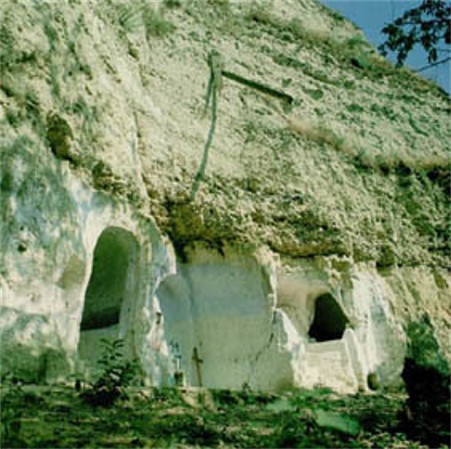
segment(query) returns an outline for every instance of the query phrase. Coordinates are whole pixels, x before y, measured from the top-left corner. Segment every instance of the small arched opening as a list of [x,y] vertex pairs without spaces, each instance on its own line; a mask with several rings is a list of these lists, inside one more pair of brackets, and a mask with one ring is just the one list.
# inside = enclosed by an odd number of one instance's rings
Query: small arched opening
[[341,308],[335,299],[331,294],[327,293],[318,297],[315,302],[315,307],[314,318],[308,333],[309,337],[319,342],[334,340],[338,340],[342,338],[347,325],[349,321],[343,312]]
[[79,358],[89,366],[93,364],[99,359],[102,349],[101,340],[105,338],[110,340],[127,337],[126,321],[130,313],[135,293],[134,271],[138,246],[136,239],[129,231],[115,227],[109,227],[104,230],[97,241],[93,258],[92,271],[86,291],[84,305],[80,327],[80,336],[78,350]]

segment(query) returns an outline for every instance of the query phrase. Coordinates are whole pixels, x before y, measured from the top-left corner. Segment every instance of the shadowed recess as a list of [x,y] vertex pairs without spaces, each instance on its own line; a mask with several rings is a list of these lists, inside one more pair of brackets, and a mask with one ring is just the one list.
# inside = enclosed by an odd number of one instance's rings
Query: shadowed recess
[[99,238],[95,248],[92,272],[86,292],[85,302],[82,319],[81,330],[87,330],[103,328],[119,323],[120,311],[126,289],[129,266],[138,244],[132,234],[122,229],[112,227],[106,229]]
[[341,339],[346,328],[348,321],[337,301],[329,294],[323,294],[316,299],[315,306],[315,313],[313,322],[309,330],[309,336],[319,342]]

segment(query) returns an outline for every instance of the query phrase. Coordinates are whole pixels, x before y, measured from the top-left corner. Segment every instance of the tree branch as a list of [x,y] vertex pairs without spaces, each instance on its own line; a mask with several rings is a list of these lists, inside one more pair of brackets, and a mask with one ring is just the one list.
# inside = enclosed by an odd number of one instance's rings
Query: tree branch
[[429,64],[415,71],[417,72],[421,72],[435,66],[446,63],[447,61],[451,60],[451,57],[448,57],[441,60],[431,64]]
[[405,21],[396,25],[396,26],[401,27],[409,25],[414,26],[421,26],[422,23],[426,23],[435,24],[442,26],[447,24],[448,23],[448,19],[438,19],[424,20],[420,19],[417,21]]

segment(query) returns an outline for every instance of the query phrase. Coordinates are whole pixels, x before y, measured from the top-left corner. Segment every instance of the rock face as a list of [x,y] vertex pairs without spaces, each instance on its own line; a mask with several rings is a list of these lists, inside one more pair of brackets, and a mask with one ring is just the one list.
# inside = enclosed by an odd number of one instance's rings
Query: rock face
[[[105,2],[88,1],[38,2],[2,1],[0,112],[1,128],[1,262],[0,369],[31,381],[56,381],[78,371],[92,372],[101,350],[101,338],[124,338],[126,357],[139,361],[146,378],[155,385],[174,384],[174,372],[182,370],[186,384],[214,387],[276,390],[321,385],[348,392],[399,384],[410,339],[408,326],[426,315],[436,335],[437,349],[449,365],[451,357],[448,335],[450,329],[447,231],[449,183],[449,98],[436,86],[403,69],[396,69],[377,55],[354,26],[313,0],[260,2],[215,1]],[[293,96],[291,105],[225,78],[218,98],[217,123],[205,176],[194,199],[191,192],[209,125],[202,112],[208,78],[207,54],[214,48],[223,56],[226,70]]]

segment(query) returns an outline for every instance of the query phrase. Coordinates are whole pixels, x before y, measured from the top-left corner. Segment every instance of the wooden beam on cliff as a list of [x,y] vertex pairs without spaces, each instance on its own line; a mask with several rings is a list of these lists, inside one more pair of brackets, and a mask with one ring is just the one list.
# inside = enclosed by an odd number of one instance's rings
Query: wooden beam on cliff
[[223,86],[223,77],[224,77],[266,94],[282,100],[286,102],[290,105],[294,102],[294,98],[290,95],[284,92],[272,88],[256,81],[251,80],[231,72],[224,70],[224,60],[221,54],[212,49],[208,56],[208,63],[210,70],[210,74],[205,101],[204,112],[204,116],[207,112],[211,103],[211,121],[208,136],[204,148],[202,159],[198,170],[195,176],[191,193],[191,200],[194,200],[201,182],[204,178],[209,155],[209,151],[212,143],[215,130],[217,114],[217,98],[221,91]]
[[223,70],[222,75],[227,78],[244,85],[274,97],[286,101],[288,104],[292,104],[294,102],[294,98],[290,95],[282,91],[277,90],[256,81],[251,80],[231,72]]

